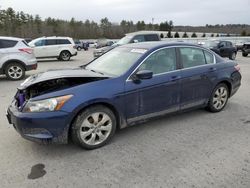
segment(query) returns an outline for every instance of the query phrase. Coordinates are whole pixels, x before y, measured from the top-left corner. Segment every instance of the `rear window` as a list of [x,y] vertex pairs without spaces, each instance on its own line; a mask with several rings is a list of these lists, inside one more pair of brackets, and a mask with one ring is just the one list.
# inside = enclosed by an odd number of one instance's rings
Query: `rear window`
[[45,45],[56,45],[57,44],[56,40],[52,39],[46,39],[45,41]]
[[145,35],[144,38],[145,36],[145,41],[159,41],[159,39],[158,35]]
[[28,47],[29,47],[28,43],[24,40],[22,42]]
[[0,38],[0,48],[10,48],[15,46],[18,42],[19,41],[11,40],[1,40]]
[[67,39],[57,39],[57,44],[71,44],[71,42]]

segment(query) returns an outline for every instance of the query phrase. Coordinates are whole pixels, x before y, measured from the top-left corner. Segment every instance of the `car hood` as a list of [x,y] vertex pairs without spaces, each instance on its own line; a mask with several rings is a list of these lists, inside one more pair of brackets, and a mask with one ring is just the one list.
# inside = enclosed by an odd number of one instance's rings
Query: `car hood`
[[84,68],[78,67],[80,68],[70,69],[71,68],[65,69],[49,70],[46,72],[35,74],[26,79],[18,88],[20,90],[26,89],[26,88],[38,83],[51,80],[62,78],[98,78],[108,78],[109,76],[94,72],[90,70],[82,69]]
[[106,46],[101,48],[95,49],[96,52],[106,52],[116,47],[117,46],[112,46],[114,45],[110,46]]

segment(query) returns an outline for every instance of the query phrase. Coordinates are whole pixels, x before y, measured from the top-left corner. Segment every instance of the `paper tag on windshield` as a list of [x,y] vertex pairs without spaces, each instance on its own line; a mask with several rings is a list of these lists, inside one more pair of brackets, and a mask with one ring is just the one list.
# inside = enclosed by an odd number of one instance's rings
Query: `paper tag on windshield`
[[141,53],[142,54],[146,52],[148,50],[144,49],[132,49],[131,52],[137,53]]

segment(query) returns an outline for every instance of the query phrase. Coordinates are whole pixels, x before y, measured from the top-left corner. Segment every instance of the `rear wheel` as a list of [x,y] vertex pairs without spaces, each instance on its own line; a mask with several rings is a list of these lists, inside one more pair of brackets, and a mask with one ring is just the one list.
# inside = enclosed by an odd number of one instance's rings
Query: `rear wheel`
[[82,48],[80,46],[76,48],[78,49],[76,50],[81,51]]
[[209,100],[208,106],[207,106],[209,111],[214,112],[218,112],[222,110],[226,106],[229,96],[229,91],[227,85],[223,83],[222,83],[218,85],[217,85],[214,90]]
[[71,136],[74,143],[75,143],[86,149],[93,149],[98,148],[106,144],[111,138],[114,134],[116,129],[116,119],[114,114],[111,110],[104,106],[100,105],[96,106],[93,106],[88,108],[78,115],[72,126]]
[[71,57],[71,53],[68,51],[62,51],[59,57],[61,59],[59,60],[65,61],[69,61]]
[[248,53],[244,53],[243,51],[242,55],[243,57],[247,57],[248,55]]
[[236,59],[236,52],[233,52],[233,54],[232,52],[230,56],[229,59],[234,60]]
[[25,70],[23,66],[19,63],[10,63],[6,66],[5,71],[5,73],[7,77],[11,80],[19,80],[24,78],[25,74]]

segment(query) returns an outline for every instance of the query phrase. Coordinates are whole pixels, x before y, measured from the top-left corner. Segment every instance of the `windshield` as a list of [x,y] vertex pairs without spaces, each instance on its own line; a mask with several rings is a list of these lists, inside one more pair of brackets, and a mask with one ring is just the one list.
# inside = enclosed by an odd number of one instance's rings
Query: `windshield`
[[114,76],[120,76],[123,74],[147,51],[148,50],[142,49],[123,48],[119,47],[121,48],[116,48],[112,50],[101,56],[95,60],[85,67],[85,69],[90,70],[97,72]]
[[202,46],[209,48],[213,47],[217,47],[217,46],[219,42],[220,41],[206,41],[204,45]]
[[126,36],[124,37],[117,42],[116,45],[122,45],[127,44],[131,41],[132,37],[133,36]]

